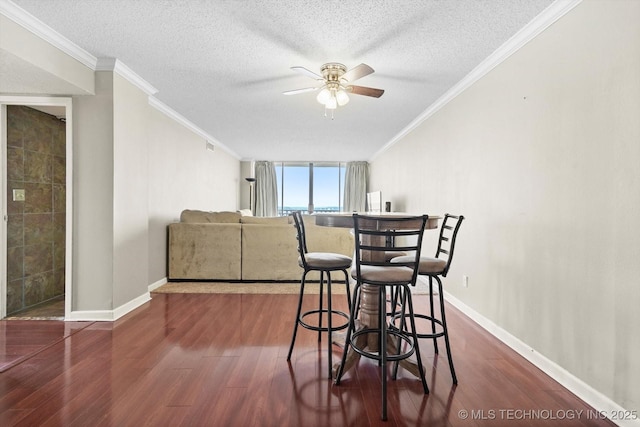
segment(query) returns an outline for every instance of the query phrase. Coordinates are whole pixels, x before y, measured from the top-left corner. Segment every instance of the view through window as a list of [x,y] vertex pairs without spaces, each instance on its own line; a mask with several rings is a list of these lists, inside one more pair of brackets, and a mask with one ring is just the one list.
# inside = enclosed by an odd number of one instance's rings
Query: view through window
[[278,205],[278,215],[288,215],[292,212],[298,210],[309,213],[318,212],[338,212],[342,210],[344,181],[346,168],[346,163],[333,162],[329,163],[289,162],[275,163],[279,198]]

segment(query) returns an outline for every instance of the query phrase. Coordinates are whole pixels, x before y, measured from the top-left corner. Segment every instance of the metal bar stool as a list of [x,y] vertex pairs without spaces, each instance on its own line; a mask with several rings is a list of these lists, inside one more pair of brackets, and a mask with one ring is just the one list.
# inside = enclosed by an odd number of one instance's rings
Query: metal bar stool
[[[297,211],[291,214],[297,230],[298,248],[299,254],[298,263],[303,269],[296,318],[289,350],[286,361],[290,361],[297,334],[298,326],[318,332],[318,341],[321,341],[322,332],[326,332],[328,339],[328,366],[329,378],[332,378],[332,331],[345,329],[348,325],[349,314],[341,311],[332,309],[332,285],[331,272],[340,271],[344,272],[347,300],[350,305],[350,284],[347,270],[352,265],[352,258],[341,254],[324,252],[308,252],[307,247],[304,222],[301,212]],[[319,308],[302,313],[306,276],[311,271],[320,271]],[[327,308],[323,308],[323,298],[324,276],[326,272],[327,296]],[[336,326],[331,323],[334,315],[344,318],[345,322]],[[313,315],[319,316],[317,324],[308,323],[305,319]],[[323,317],[326,313],[327,325],[323,327]]]
[[[435,353],[438,354],[437,338],[444,337],[449,365],[454,385],[458,383],[452,358],[445,312],[442,281],[440,277],[446,277],[452,262],[458,231],[465,216],[445,214],[441,228],[435,257],[421,257],[419,263],[418,274],[429,278],[429,289],[430,315],[417,313],[413,317],[425,319],[431,323],[431,332],[417,333],[418,338],[429,338],[433,339]],[[437,281],[440,310],[440,317],[436,317],[434,310],[433,280]],[[393,318],[391,328],[399,329],[405,322],[400,320],[404,316],[396,314]],[[410,257],[402,256],[392,259],[391,263],[405,263]],[[397,373],[397,363],[394,369],[394,378]]]
[[[382,388],[382,403],[381,416],[382,420],[387,420],[387,362],[395,362],[406,359],[415,353],[419,374],[425,394],[428,390],[423,369],[413,315],[413,305],[408,286],[415,285],[423,233],[429,216],[394,216],[384,217],[353,214],[356,249],[356,267],[352,274],[356,281],[352,303],[352,313],[356,311],[363,285],[377,291],[378,315],[376,324],[363,326],[361,330],[355,330],[355,315],[351,317],[346,334],[342,360],[337,372],[335,384],[339,385],[344,369],[348,352],[350,348],[361,356],[377,360],[381,366]],[[393,330],[388,328],[387,309],[387,291],[393,293],[397,287],[405,288],[401,315],[408,318],[411,324],[411,331],[405,331],[402,326]],[[405,261],[392,263],[390,257],[386,256],[389,251],[410,252],[415,254]],[[398,237],[407,242],[390,249],[385,242],[388,237]],[[372,336],[377,336],[377,342],[359,338]],[[393,313],[397,309],[392,307]]]

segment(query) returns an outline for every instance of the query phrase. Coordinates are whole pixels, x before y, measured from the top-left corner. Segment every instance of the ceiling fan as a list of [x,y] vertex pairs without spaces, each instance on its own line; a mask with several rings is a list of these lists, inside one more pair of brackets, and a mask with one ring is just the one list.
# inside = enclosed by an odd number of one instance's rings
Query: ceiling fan
[[310,87],[282,92],[286,95],[291,95],[315,91],[321,89],[317,97],[318,102],[325,106],[325,117],[326,115],[326,110],[332,110],[332,119],[333,117],[333,112],[338,106],[342,106],[349,102],[348,92],[355,94],[378,98],[384,93],[385,90],[368,87],[352,85],[351,83],[374,72],[373,68],[363,63],[347,71],[346,67],[342,64],[338,63],[327,63],[321,66],[321,75],[300,66],[291,67],[292,70],[318,81],[319,85],[314,87]]

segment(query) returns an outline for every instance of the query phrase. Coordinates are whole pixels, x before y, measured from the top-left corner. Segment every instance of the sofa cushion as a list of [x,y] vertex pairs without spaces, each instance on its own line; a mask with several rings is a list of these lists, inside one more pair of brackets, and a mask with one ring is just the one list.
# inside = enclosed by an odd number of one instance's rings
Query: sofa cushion
[[240,223],[241,215],[237,212],[226,211],[216,212],[211,212],[196,210],[185,210],[181,212],[180,221],[186,223]]
[[314,215],[303,214],[303,219],[305,226],[314,225],[316,224],[316,216]]
[[169,225],[169,249],[168,269],[169,279],[186,279],[205,280],[209,279],[228,280],[241,280],[241,224],[174,223]]
[[298,253],[295,227],[288,224],[242,224],[242,280],[300,280],[302,272],[297,263]]
[[241,219],[241,223],[246,224],[252,224],[275,225],[285,225],[292,224],[292,220],[290,216],[272,217],[268,217],[242,216]]

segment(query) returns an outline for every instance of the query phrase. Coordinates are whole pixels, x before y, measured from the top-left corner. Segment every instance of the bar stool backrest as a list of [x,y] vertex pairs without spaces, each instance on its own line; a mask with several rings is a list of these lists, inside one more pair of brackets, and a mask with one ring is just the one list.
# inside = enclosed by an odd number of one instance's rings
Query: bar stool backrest
[[[411,283],[415,283],[418,272],[417,266],[419,262],[424,231],[429,215],[380,218],[382,217],[353,214],[356,249],[356,267],[357,277],[362,277],[361,266],[370,266],[394,268],[410,267],[414,273]],[[391,257],[386,255],[391,252],[416,254],[405,262],[391,263]],[[396,246],[392,247],[387,246],[387,239],[391,239],[396,242]]]
[[308,252],[306,243],[306,239],[305,228],[303,219],[301,211],[295,211],[290,214],[293,218],[297,233],[298,247],[299,254],[303,263],[303,264],[306,269],[306,258],[305,256]]
[[460,215],[458,216],[446,213],[440,230],[440,234],[437,248],[435,258],[444,259],[447,261],[446,265],[441,276],[446,277],[450,267],[453,257],[457,235],[462,222],[464,220],[464,216]]

